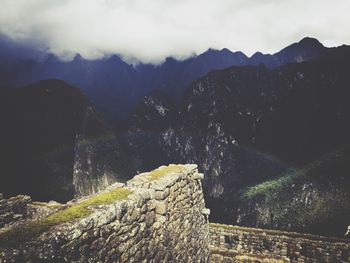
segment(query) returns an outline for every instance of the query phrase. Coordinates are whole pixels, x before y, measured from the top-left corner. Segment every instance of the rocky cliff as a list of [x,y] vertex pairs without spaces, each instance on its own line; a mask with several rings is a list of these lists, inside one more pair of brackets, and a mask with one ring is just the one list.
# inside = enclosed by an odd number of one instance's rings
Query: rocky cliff
[[[152,152],[153,159],[147,151],[146,158],[163,162],[183,162],[198,163],[199,167],[207,175],[204,182],[204,190],[207,203],[212,211],[211,220],[228,224],[242,222],[238,220],[242,213],[237,211],[240,201],[241,192],[247,188],[267,181],[283,177],[288,171],[300,169],[330,153],[349,145],[349,131],[350,109],[347,101],[350,97],[348,86],[349,80],[349,47],[344,46],[335,50],[332,56],[312,61],[285,65],[271,69],[262,65],[258,66],[234,67],[223,70],[211,72],[204,77],[194,82],[187,91],[177,116],[163,116],[162,123],[172,123],[168,127],[160,126],[156,133],[157,121],[162,116],[149,114],[140,116],[132,115],[133,130],[139,131],[139,135],[152,134],[153,141],[143,140],[159,151]],[[326,186],[335,184],[334,178],[342,177],[340,168],[333,170],[338,172],[337,176],[326,176],[325,173],[332,174],[330,168],[327,170],[317,169]],[[174,110],[171,106],[155,99],[146,105],[142,100],[143,106],[154,112],[162,105],[169,112]],[[131,144],[136,150],[140,140]],[[307,220],[303,229],[307,229],[311,219]],[[146,119],[151,125],[144,124]],[[333,224],[327,220],[329,227]],[[320,190],[321,195],[326,191]],[[308,195],[305,191],[302,195]],[[307,41],[302,44],[308,45]]]

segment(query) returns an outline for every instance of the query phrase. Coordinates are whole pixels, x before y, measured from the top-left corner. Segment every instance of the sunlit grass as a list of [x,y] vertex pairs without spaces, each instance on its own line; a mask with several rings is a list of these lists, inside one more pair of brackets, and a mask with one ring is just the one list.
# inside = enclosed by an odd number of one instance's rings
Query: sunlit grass
[[263,182],[254,186],[249,187],[240,195],[241,199],[246,200],[250,200],[258,196],[271,197],[274,193],[287,187],[291,185],[298,179],[307,176],[309,172],[317,168],[323,164],[332,160],[333,159],[338,157],[341,151],[337,151],[326,154],[319,159],[309,163],[309,164],[302,168],[292,168],[288,169],[277,178]]
[[146,176],[150,177],[151,180],[155,180],[169,173],[180,173],[184,171],[184,167],[183,165],[179,165],[171,164],[167,166],[164,166],[160,167],[146,174],[148,175]]
[[255,197],[261,195],[267,196],[271,196],[274,192],[290,185],[298,178],[304,175],[305,175],[306,171],[303,169],[288,169],[288,171],[282,176],[276,179],[270,180],[264,182],[248,188],[241,194],[241,198],[247,200],[253,199]]
[[46,202],[33,201],[31,204],[33,205],[46,207],[51,208],[53,209],[62,207],[62,204],[54,203],[53,204]]

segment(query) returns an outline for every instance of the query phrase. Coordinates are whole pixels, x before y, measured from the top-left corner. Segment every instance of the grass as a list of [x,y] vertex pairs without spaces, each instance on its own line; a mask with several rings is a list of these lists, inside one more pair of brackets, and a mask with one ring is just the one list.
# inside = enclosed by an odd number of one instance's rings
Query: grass
[[248,187],[240,196],[242,200],[251,200],[258,196],[264,196],[270,198],[274,195],[273,194],[289,186],[295,182],[299,178],[305,177],[313,170],[319,168],[323,164],[328,162],[338,157],[341,151],[336,151],[327,154],[323,156],[318,160],[311,162],[303,168],[293,168],[287,169],[287,171],[281,174],[279,178],[274,179],[266,181],[251,187]]
[[264,196],[271,197],[273,193],[290,185],[298,178],[302,176],[306,173],[305,169],[288,169],[286,173],[282,176],[276,179],[270,180],[264,182],[248,188],[241,194],[241,199],[246,200],[250,200],[258,196]]
[[179,173],[183,172],[184,168],[183,165],[179,165],[171,164],[167,166],[162,166],[148,173],[147,174],[148,178],[149,176],[151,180],[155,180],[169,173]]
[[52,227],[60,224],[65,223],[81,218],[85,217],[89,215],[93,212],[89,207],[93,206],[110,204],[118,200],[126,199],[131,194],[131,190],[120,188],[109,192],[99,194],[92,197],[88,199],[76,204],[66,209],[53,214],[46,218],[41,220],[35,221],[23,226],[15,227],[1,234],[0,235],[0,246],[17,246],[38,236],[43,233],[47,231]]
[[35,201],[31,203],[33,205],[46,207],[51,208],[53,209],[62,207],[62,204],[51,204],[47,202],[43,202]]

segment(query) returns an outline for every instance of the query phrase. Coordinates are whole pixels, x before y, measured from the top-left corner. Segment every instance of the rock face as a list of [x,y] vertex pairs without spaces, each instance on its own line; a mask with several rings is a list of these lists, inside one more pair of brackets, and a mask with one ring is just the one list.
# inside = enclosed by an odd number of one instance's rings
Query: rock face
[[[349,47],[339,47],[321,59],[301,63],[289,64],[271,69],[262,65],[258,66],[233,67],[223,70],[211,72],[204,77],[192,83],[186,93],[178,115],[168,128],[160,127],[152,145],[157,151],[147,152],[145,158],[162,162],[174,162],[197,163],[206,176],[203,186],[207,204],[212,211],[211,220],[224,223],[236,223],[240,215],[237,211],[240,193],[247,187],[280,177],[290,169],[303,167],[329,153],[350,145],[349,134],[350,107],[347,101],[350,97],[348,86],[350,80],[349,68],[350,54]],[[145,117],[141,115],[136,123],[143,123],[133,130],[138,130],[140,135],[148,132]],[[151,110],[164,103],[154,100],[152,105],[144,104],[141,108],[148,106]],[[154,129],[157,118],[152,115],[147,115]],[[310,40],[306,39],[300,46],[310,46]],[[320,46],[315,44],[314,54],[320,51]],[[328,183],[332,185],[333,177],[327,176]],[[293,49],[299,50],[299,45],[294,45]],[[132,120],[137,119],[134,113]],[[151,141],[145,140],[150,145]]]
[[251,228],[247,228],[225,225],[211,224],[210,229],[211,243],[210,247],[211,253],[211,262],[219,263],[224,262],[350,262],[350,241],[346,239],[329,238],[313,235],[301,234],[292,232],[288,232]]
[[94,194],[104,189],[109,185],[115,182],[117,178],[121,179],[122,169],[118,165],[120,162],[118,152],[119,146],[113,136],[106,136],[108,137],[90,140],[82,139],[77,139],[74,149],[73,178],[72,184],[74,185],[74,191],[76,197]]
[[0,141],[1,147],[0,152],[1,164],[0,171],[2,175],[0,181],[0,190],[7,196],[13,196],[17,194],[27,194],[36,200],[50,200],[67,201],[76,196],[93,193],[114,181],[123,174],[123,168],[113,169],[115,167],[123,167],[119,164],[125,162],[112,133],[98,114],[86,96],[77,88],[58,80],[47,80],[25,87],[16,89],[1,97],[0,108],[0,114],[2,125],[0,132]]
[[4,199],[2,193],[0,193],[0,228],[4,227],[5,225],[12,224],[16,222],[24,219],[29,216],[27,205],[31,202],[31,198],[28,196],[19,195],[15,197],[13,197],[9,199]]
[[[69,222],[53,225],[48,230],[41,233],[37,236],[30,236],[20,242],[15,243],[5,237],[15,237],[9,232],[0,233],[0,261],[5,262],[160,262],[209,262],[209,236],[208,211],[205,207],[201,182],[203,175],[198,173],[196,165],[170,165],[161,167],[154,171],[137,175],[125,185],[117,184],[96,196],[88,197],[71,204],[71,209],[102,194],[104,197],[119,191],[127,191],[129,194],[108,204],[102,204],[89,207],[91,214]],[[21,238],[27,231],[19,231]],[[44,221],[38,221],[38,225],[42,225]],[[27,225],[22,228],[29,230]],[[36,226],[34,221],[30,226]],[[11,228],[7,231],[17,231]],[[61,210],[60,215],[65,212]]]

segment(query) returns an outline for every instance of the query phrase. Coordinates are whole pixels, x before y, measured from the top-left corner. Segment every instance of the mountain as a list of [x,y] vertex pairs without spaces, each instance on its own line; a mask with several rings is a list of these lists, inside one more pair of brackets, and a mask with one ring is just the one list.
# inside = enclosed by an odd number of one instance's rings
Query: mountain
[[0,140],[1,147],[0,152],[1,164],[1,192],[8,196],[12,196],[16,194],[28,194],[39,200],[47,200],[54,199],[60,201],[70,200],[74,196],[79,196],[93,193],[122,177],[126,171],[121,169],[123,160],[113,134],[88,99],[81,90],[62,81],[56,80],[47,80],[28,86],[11,90],[1,97],[0,108],[1,121]]
[[[114,55],[110,57],[96,60],[87,60],[77,54],[72,61],[64,62],[51,54],[36,53],[29,48],[19,46],[16,56],[11,45],[0,45],[0,54],[8,54],[5,59],[7,67],[0,70],[0,87],[5,88],[22,86],[46,79],[52,78],[61,79],[73,85],[81,87],[96,107],[113,126],[120,129],[122,124],[141,98],[155,90],[159,90],[173,98],[176,103],[180,102],[184,93],[193,81],[213,70],[218,70],[233,66],[255,65],[264,64],[271,69],[288,63],[306,61],[325,56],[332,52],[333,48],[327,48],[315,39],[307,38],[291,45],[272,55],[268,54],[256,53],[250,58],[241,52],[232,52],[227,49],[218,50],[210,49],[203,53],[181,61],[173,58],[168,58],[160,65],[145,64],[131,65],[123,61],[120,56]],[[0,42],[5,43],[9,40],[0,39]]]
[[[255,219],[244,221],[241,217],[244,210],[239,211],[236,209],[248,203],[242,203],[241,194],[246,188],[282,178],[284,174],[307,166],[326,155],[350,145],[349,135],[350,108],[348,102],[350,95],[348,87],[350,80],[350,47],[344,46],[329,51],[323,56],[308,62],[286,64],[275,68],[269,68],[263,65],[255,66],[236,66],[217,71],[213,71],[193,83],[186,92],[178,114],[169,127],[159,126],[158,137],[154,141],[161,150],[156,152],[148,153],[148,159],[158,159],[158,155],[167,157],[167,162],[197,163],[205,176],[203,187],[207,203],[212,212],[211,221],[231,224],[239,222],[255,226],[259,225]],[[144,122],[146,118],[153,127],[157,127],[157,117],[146,114],[147,118],[142,114],[165,103],[154,99],[151,105],[141,101],[138,107],[144,109],[132,117],[134,123],[139,123],[134,119],[139,119],[142,124],[138,126],[139,136],[144,133],[147,126]],[[310,232],[320,231],[320,225],[312,226],[307,222],[308,218],[303,229]],[[327,224],[336,223],[332,216],[321,223]],[[326,193],[324,187],[317,190],[321,196]],[[335,183],[331,177],[327,177],[327,185]],[[283,199],[281,191],[278,199],[288,202],[288,198]],[[280,228],[281,224],[275,223],[270,226]],[[256,202],[246,206],[255,208]],[[305,196],[307,193],[300,190],[299,194]],[[298,186],[301,190],[306,181]],[[298,199],[297,193],[293,198]]]
[[163,92],[156,90],[145,96],[137,105],[128,119],[129,123],[126,125],[129,127],[129,131],[133,132],[144,131],[150,132],[159,130],[170,126],[176,122],[177,113],[178,109],[174,101],[168,96]]
[[308,61],[325,56],[329,53],[332,48],[327,48],[322,45],[317,39],[307,37],[296,43],[290,45],[278,52],[272,55],[268,54],[263,54],[260,52],[256,52],[250,59],[248,64],[252,65],[256,65],[263,64],[268,67],[272,68],[283,65],[289,63],[299,63],[304,61]]
[[[2,91],[1,114],[4,125],[1,131],[1,155],[4,165],[1,172],[7,179],[4,189],[5,194],[27,193],[38,199],[68,200],[74,196],[84,195],[95,192],[116,180],[122,181],[139,172],[153,169],[163,164],[174,163],[197,163],[205,176],[203,187],[207,204],[212,211],[211,220],[217,222],[302,230],[322,233],[322,224],[341,224],[333,217],[323,217],[322,222],[312,223],[312,215],[306,217],[302,224],[296,223],[297,217],[292,218],[294,208],[283,214],[279,208],[284,207],[293,199],[298,207],[305,205],[306,196],[316,195],[313,210],[324,199],[327,209],[333,205],[343,207],[344,202],[333,202],[339,195],[345,195],[345,201],[349,201],[341,184],[343,175],[337,175],[337,181],[322,175],[328,174],[324,167],[338,173],[342,164],[333,161],[316,169],[314,163],[331,153],[345,150],[349,145],[350,92],[348,88],[350,81],[350,47],[327,48],[315,39],[306,38],[272,55],[258,53],[249,58],[242,53],[226,50],[209,50],[202,54],[182,61],[168,57],[162,65],[145,64],[129,65],[118,56],[90,61],[77,54],[72,61],[64,62],[53,55],[47,55],[45,59],[27,58],[17,60],[3,75],[2,86],[9,88]],[[250,199],[241,198],[252,189],[263,189],[267,185],[279,186],[280,181],[282,186],[273,189],[273,194],[280,202],[274,202],[260,195]],[[89,99],[77,88],[57,80],[44,81],[24,88],[12,89],[19,85],[52,76],[56,76],[82,88]],[[117,124],[118,134],[114,135],[96,111],[101,112],[113,125]],[[320,185],[311,173],[316,173],[324,179]],[[279,216],[271,211],[270,207],[280,211]],[[289,176],[291,171],[304,176]],[[347,221],[347,215],[336,212],[337,217],[342,214]],[[285,220],[288,216],[291,220],[286,226]],[[283,191],[288,193],[287,198],[283,198]],[[19,187],[17,181],[25,182]]]
[[309,163],[302,167],[288,170],[277,178],[246,188],[241,194],[241,203],[237,209],[238,216],[237,223],[241,225],[255,226],[261,228],[275,228],[293,231],[306,232],[332,236],[343,236],[350,220],[349,193],[350,182],[349,173],[349,164],[350,160],[349,147],[329,153],[316,160]]

